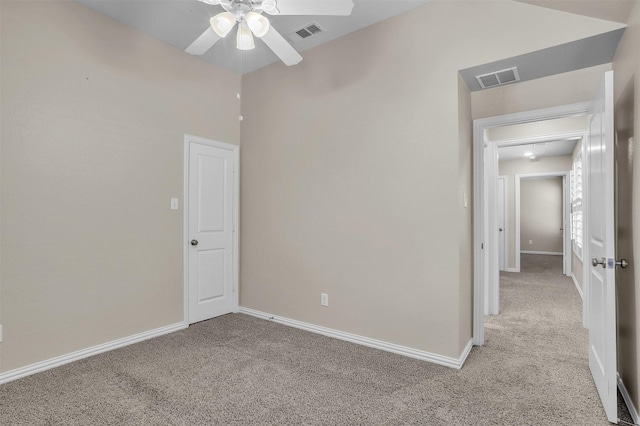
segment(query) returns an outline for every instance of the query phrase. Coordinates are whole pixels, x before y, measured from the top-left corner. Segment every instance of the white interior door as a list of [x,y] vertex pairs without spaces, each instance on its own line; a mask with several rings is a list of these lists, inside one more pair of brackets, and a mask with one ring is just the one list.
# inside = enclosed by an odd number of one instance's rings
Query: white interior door
[[234,176],[237,158],[237,151],[204,144],[191,142],[189,146],[188,195],[188,272],[188,313],[189,324],[238,310],[238,298],[235,286],[234,267],[236,252],[234,245],[235,241],[234,206],[236,197]]
[[599,394],[608,418],[613,423],[617,423],[616,352],[615,268],[614,219],[614,189],[613,90],[613,71],[609,71],[605,75],[593,101],[593,113],[589,114],[588,152],[588,172],[589,178],[588,201],[588,248],[592,263],[589,269],[588,290],[589,365]]
[[499,270],[504,271],[506,267],[506,262],[505,258],[506,254],[506,226],[505,228],[506,220],[505,207],[506,193],[505,176],[500,176],[498,180],[498,206],[499,246]]

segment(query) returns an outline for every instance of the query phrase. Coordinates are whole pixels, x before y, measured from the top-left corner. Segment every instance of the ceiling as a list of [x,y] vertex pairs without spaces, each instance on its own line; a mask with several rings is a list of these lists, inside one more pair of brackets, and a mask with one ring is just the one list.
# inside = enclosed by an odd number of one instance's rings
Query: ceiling
[[519,2],[544,7],[575,14],[626,24],[629,16],[634,5],[639,0],[514,0]]
[[534,160],[544,157],[571,155],[579,139],[574,139],[572,140],[557,140],[540,143],[503,147],[498,148],[499,161],[504,161],[520,159],[527,159],[532,155],[536,156]]
[[[209,18],[224,10],[220,6],[213,6],[194,0],[74,0],[77,2],[175,47],[183,51],[209,27]],[[471,91],[483,90],[474,76],[516,67],[521,81],[530,80],[611,62],[624,28],[618,30],[515,57],[476,66],[459,71]],[[293,46],[299,53],[425,4],[430,0],[354,0],[354,8],[351,16],[268,16],[271,23]],[[204,60],[238,74],[245,74],[280,60],[273,53],[260,39],[255,38],[256,48],[249,51],[236,50],[234,37],[225,37],[202,56]],[[636,0],[515,0],[522,3],[554,9],[562,13],[573,13],[616,22],[625,22]],[[316,24],[326,31],[303,40],[296,36],[294,32],[312,23]]]
[[[210,26],[209,21],[211,17],[223,11],[222,6],[213,6],[194,0],[74,0],[77,2],[175,47],[183,51]],[[303,40],[296,37],[292,44],[297,51],[301,52],[428,3],[428,0],[354,0],[354,7],[351,16],[269,16],[270,22],[285,38],[311,23],[316,23],[326,31]],[[255,39],[256,49],[242,52],[235,48],[235,37],[226,37],[214,45],[202,58],[209,62],[239,74],[244,74],[278,61],[278,57],[259,39]]]

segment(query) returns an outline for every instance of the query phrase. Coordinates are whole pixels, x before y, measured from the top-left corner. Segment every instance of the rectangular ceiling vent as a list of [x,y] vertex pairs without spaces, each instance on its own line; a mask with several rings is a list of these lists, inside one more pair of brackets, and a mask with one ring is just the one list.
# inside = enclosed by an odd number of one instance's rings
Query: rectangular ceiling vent
[[516,67],[512,68],[494,72],[481,75],[475,77],[478,82],[483,89],[502,85],[519,81],[520,80],[518,72]]
[[325,31],[325,30],[316,23],[311,23],[295,31],[289,35],[290,40],[294,42],[298,42],[309,38],[315,35]]

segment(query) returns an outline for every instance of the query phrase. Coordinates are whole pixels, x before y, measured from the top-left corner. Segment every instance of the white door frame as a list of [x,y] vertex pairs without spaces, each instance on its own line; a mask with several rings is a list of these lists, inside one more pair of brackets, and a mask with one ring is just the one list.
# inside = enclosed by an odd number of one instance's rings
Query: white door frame
[[233,178],[234,195],[233,200],[233,215],[234,221],[233,248],[232,252],[233,258],[233,275],[232,279],[233,291],[235,293],[234,308],[234,312],[239,312],[239,188],[239,176],[240,172],[239,155],[240,146],[186,134],[184,135],[184,148],[183,155],[184,159],[183,174],[183,264],[183,282],[184,312],[183,321],[185,326],[189,327],[189,270],[188,266],[189,246],[189,160],[190,145],[197,144],[233,151],[234,167],[235,172]]
[[557,172],[546,172],[523,174],[515,174],[515,254],[516,258],[515,261],[516,271],[520,273],[521,241],[521,217],[520,200],[521,180],[540,178],[562,177],[562,189],[563,207],[562,211],[563,221],[563,273],[567,276],[571,276],[571,261],[570,252],[566,250],[570,244],[571,238],[570,233],[565,232],[570,220],[570,213],[566,206],[570,205],[569,196],[569,192],[567,186],[570,171],[559,171]]
[[[495,195],[496,185],[487,185],[487,190],[484,189],[485,181],[492,182],[497,181],[498,169],[497,142],[486,141],[485,130],[493,127],[527,123],[586,114],[591,106],[590,102],[581,103],[484,118],[474,120],[473,125],[474,190],[474,278],[473,345],[484,345],[484,297],[485,286],[490,282],[499,281],[498,266],[498,249],[497,244],[498,232],[496,210],[497,197]],[[499,294],[491,294],[490,305],[494,308],[499,306]],[[522,141],[501,142],[501,146],[522,144]],[[566,133],[565,137],[583,136],[584,132],[579,135]],[[485,162],[485,147],[488,155]],[[583,258],[590,258],[586,253]],[[583,303],[583,319],[585,315]],[[586,143],[582,145],[584,151]],[[584,199],[585,205],[589,201]]]

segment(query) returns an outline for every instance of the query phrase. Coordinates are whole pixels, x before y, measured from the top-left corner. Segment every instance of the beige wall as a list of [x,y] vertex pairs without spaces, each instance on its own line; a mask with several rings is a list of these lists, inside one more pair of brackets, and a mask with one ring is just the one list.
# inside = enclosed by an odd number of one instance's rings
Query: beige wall
[[[637,1],[629,18],[629,25],[620,43],[613,62],[613,68],[615,73],[616,129],[616,203],[617,219],[616,254],[618,259],[624,258],[631,262],[631,267],[624,270],[617,268],[616,273],[616,286],[618,301],[618,370],[635,405],[636,409],[640,408],[640,372],[637,346],[640,331],[638,309],[640,305],[640,269],[635,264],[634,253],[640,253],[640,227],[638,223],[638,212],[640,212],[640,157],[638,153],[640,146],[638,127],[640,123],[640,83],[637,76],[640,71],[640,5]],[[634,137],[634,143],[630,142],[630,137]]]
[[472,92],[472,109],[473,119],[526,111],[550,107],[591,101],[605,71],[611,70],[611,63],[588,68],[515,84],[507,85],[487,90]]
[[3,342],[0,371],[6,371],[67,353],[178,322],[183,320],[182,241],[182,212],[169,210],[170,197],[182,198],[183,173],[182,166],[184,133],[188,133],[232,143],[239,143],[238,104],[235,96],[240,81],[237,77],[70,1],[1,1],[1,110],[2,254],[1,269]]
[[567,171],[571,169],[571,164],[572,158],[570,154],[566,156],[550,157],[542,157],[534,161],[523,159],[503,161],[499,161],[499,175],[506,176],[507,188],[507,197],[506,201],[507,209],[507,255],[507,268],[515,268],[515,175],[548,172],[556,172]]
[[540,179],[521,179],[520,192],[520,234],[521,250],[525,251],[563,253],[562,223],[563,187],[563,181],[561,177]]
[[[470,273],[455,273],[469,261],[470,224],[460,194],[469,183],[465,136],[460,131],[460,118],[469,112],[461,104],[457,70],[546,47],[617,25],[511,2],[432,2],[420,8],[305,52],[303,63],[289,69],[278,63],[243,76],[242,177],[241,306],[456,358],[469,338]],[[330,295],[330,307],[320,307],[320,292]],[[504,32],[514,36],[505,44]]]
[[[460,195],[469,184],[468,130],[459,128],[468,113],[468,98],[455,76],[460,69],[537,50],[619,28],[611,23],[511,2],[446,2],[428,5],[304,53],[305,61],[289,69],[278,63],[246,76],[243,105],[241,297],[245,306],[449,356],[459,356],[462,344],[470,338],[469,309],[471,286],[469,274],[469,218]],[[167,209],[168,197],[182,196],[182,136],[186,132],[238,144],[238,78],[71,2],[1,2],[2,67],[1,264],[2,371],[182,320],[181,214]],[[507,97],[481,105],[486,95],[472,95],[473,114],[532,105],[550,106],[560,99],[554,89],[572,87],[560,103],[577,102],[586,80],[545,86],[546,96],[524,97],[538,82],[517,90],[518,99]],[[331,293],[330,308],[319,307],[319,291]]]

